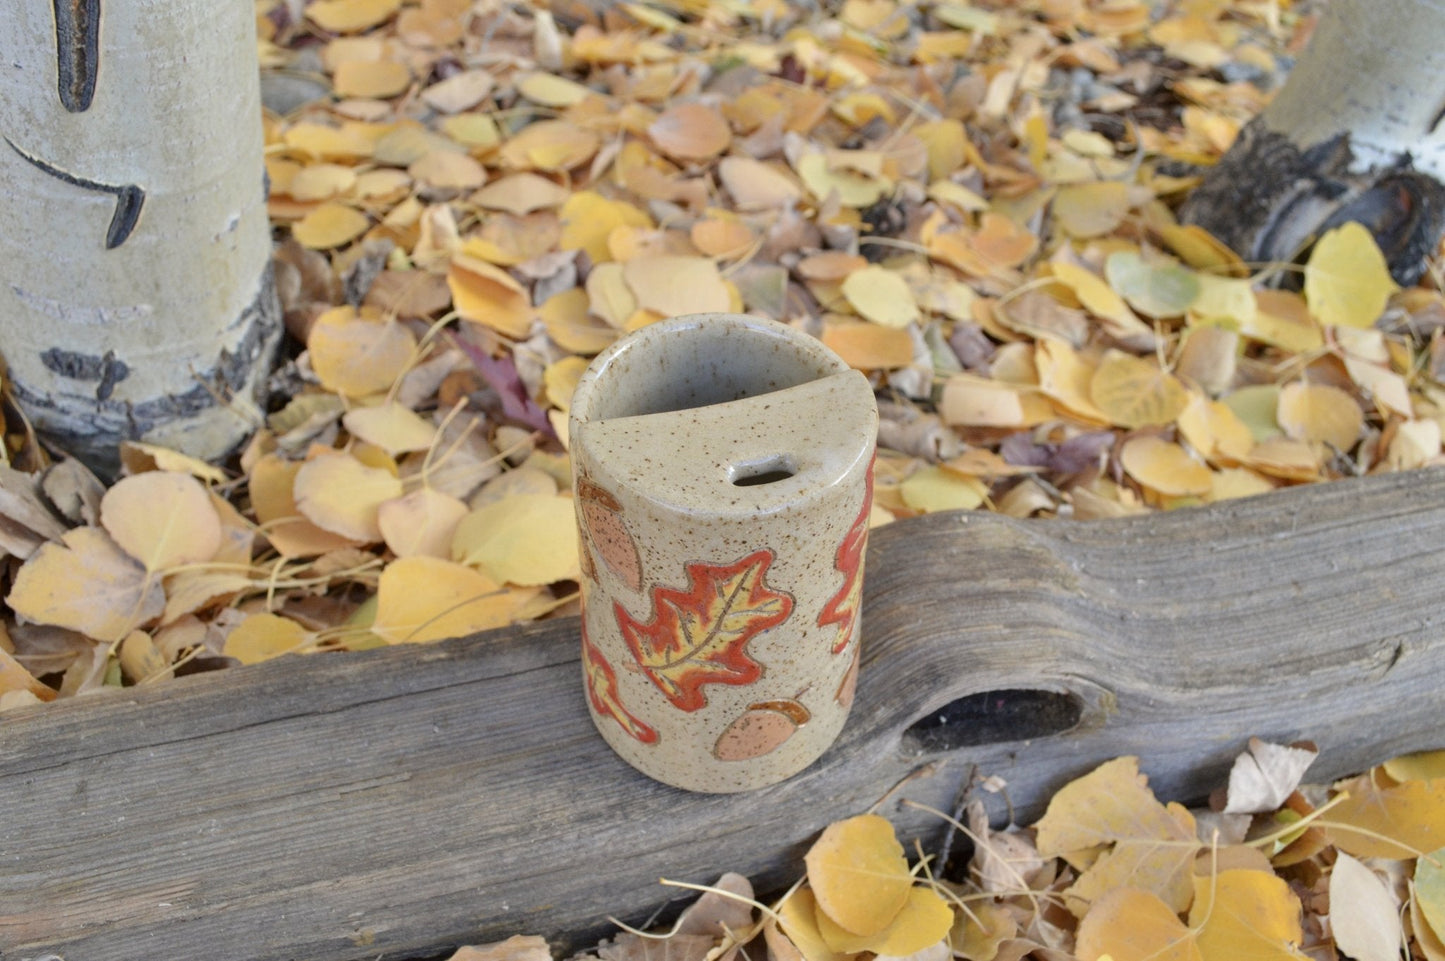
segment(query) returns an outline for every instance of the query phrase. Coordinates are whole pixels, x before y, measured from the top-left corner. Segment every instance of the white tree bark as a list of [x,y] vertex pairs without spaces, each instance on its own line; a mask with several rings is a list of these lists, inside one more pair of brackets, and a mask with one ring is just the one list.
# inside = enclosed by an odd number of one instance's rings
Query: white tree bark
[[1268,107],[1244,129],[1235,145],[1190,197],[1181,212],[1184,219],[1203,226],[1251,261],[1288,261],[1298,258],[1321,232],[1348,219],[1364,223],[1375,235],[1397,279],[1406,284],[1419,276],[1445,225],[1445,38],[1445,3],[1440,0],[1330,0],[1305,51]]
[[1445,178],[1445,30],[1445,4],[1435,0],[1333,0],[1325,8],[1306,49],[1283,86],[1262,114],[1263,127],[1286,135],[1295,144],[1305,149],[1347,133],[1353,157],[1350,169],[1355,172],[1392,165],[1407,152],[1415,169],[1440,179]]
[[118,441],[135,437],[212,459],[235,447],[257,423],[258,399],[279,333],[264,190],[253,5],[237,0],[7,0],[0,12],[0,181],[0,343],[13,396],[43,435],[103,469],[114,466]]

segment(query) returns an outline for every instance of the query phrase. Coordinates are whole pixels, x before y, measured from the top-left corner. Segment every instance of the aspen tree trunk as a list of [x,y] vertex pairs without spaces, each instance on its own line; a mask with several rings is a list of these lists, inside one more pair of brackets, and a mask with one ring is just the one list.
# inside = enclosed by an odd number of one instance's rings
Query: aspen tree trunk
[[1183,219],[1204,226],[1250,261],[1293,260],[1323,231],[1348,220],[1359,220],[1373,231],[1397,279],[1408,284],[1419,277],[1445,223],[1445,34],[1445,4],[1438,0],[1329,0],[1306,50],[1267,109],[1247,126],[1221,163],[1211,170],[1183,208]]
[[228,453],[252,430],[281,326],[269,264],[270,241],[265,199],[253,5],[242,0],[6,0],[0,12],[0,167],[0,343],[12,396],[46,439],[105,472],[114,471],[119,441],[138,438],[209,459]]

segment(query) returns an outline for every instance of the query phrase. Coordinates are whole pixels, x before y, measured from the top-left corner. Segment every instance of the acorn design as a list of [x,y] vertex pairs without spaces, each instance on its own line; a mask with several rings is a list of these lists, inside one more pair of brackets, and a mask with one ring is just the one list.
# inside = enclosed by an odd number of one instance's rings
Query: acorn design
[[[609,569],[634,591],[640,590],[642,585],[642,571],[639,551],[623,519],[621,505],[613,495],[587,478],[579,478],[576,488],[588,541]],[[591,576],[595,576],[595,571],[585,571]]]
[[714,756],[720,761],[743,761],[763,756],[775,750],[788,740],[796,730],[806,724],[812,715],[801,702],[791,699],[757,702],[749,705],[747,711],[734,720],[719,737],[713,749]]

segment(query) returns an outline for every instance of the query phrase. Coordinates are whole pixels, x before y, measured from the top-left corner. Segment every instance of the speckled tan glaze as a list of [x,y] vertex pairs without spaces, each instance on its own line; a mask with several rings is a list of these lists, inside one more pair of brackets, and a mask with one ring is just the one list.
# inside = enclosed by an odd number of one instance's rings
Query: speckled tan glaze
[[[579,497],[578,519],[584,554],[583,602],[589,711],[603,737],[625,760],[653,778],[691,791],[746,791],[782,780],[814,762],[836,738],[848,714],[859,642],[855,587],[846,568],[861,557],[860,523],[866,524],[878,413],[867,381],[814,339],[778,323],[740,315],[706,314],[681,317],[644,328],[600,354],[580,380],[571,405],[570,446]],[[694,657],[669,641],[684,636],[719,639],[707,657]],[[790,475],[766,483],[738,486],[737,479],[768,472]]]

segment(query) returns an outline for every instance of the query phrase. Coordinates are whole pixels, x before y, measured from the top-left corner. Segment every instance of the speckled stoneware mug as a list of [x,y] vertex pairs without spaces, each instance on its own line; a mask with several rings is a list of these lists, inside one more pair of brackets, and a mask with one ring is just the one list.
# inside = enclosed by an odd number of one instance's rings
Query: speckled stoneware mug
[[698,313],[651,325],[614,344],[589,366],[573,395],[569,429],[583,561],[583,664],[588,706],[601,735],[627,762],[658,781],[695,791],[734,792],[778,782],[815,761],[838,736],[851,706],[858,667],[861,578],[871,504],[877,410],[867,380],[814,338],[781,324],[744,315]]

